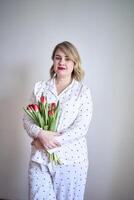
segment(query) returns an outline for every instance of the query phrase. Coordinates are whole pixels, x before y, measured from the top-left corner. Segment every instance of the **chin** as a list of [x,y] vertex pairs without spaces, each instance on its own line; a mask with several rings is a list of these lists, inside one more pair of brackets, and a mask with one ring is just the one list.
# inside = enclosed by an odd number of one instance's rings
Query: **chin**
[[56,74],[59,76],[66,76],[66,73],[64,72],[57,72]]

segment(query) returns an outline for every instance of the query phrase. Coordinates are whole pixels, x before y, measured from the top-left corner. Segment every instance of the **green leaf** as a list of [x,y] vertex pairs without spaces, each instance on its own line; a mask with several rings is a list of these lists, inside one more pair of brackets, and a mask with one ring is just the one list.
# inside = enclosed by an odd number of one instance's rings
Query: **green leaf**
[[[57,105],[55,111],[54,116],[48,116],[49,104],[48,105],[47,101],[45,105],[43,104],[39,101],[38,100],[38,104],[40,108],[39,112],[37,112],[32,109],[30,111],[24,108],[23,108],[24,110],[28,115],[34,122],[35,123],[44,130],[48,130],[55,131],[57,130],[57,126],[61,112],[59,102],[58,100]],[[48,158],[52,164],[58,165],[62,164],[62,163],[58,157],[55,153],[50,153],[49,150],[44,152],[48,153],[47,154]]]
[[33,113],[33,112],[26,110],[28,109],[23,108],[24,110],[32,120],[36,123],[37,123],[37,120]]
[[47,125],[48,121],[48,103],[46,102],[44,110],[45,111],[44,114],[45,122]]

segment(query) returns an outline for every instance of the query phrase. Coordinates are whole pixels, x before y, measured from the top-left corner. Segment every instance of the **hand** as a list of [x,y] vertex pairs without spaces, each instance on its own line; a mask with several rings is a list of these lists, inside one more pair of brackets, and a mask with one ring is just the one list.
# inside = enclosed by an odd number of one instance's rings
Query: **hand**
[[42,146],[46,149],[45,150],[51,149],[61,146],[61,144],[57,141],[55,137],[60,135],[59,133],[50,131],[40,131],[37,138],[38,138],[39,141],[41,145]]
[[32,143],[31,141],[31,145],[32,145],[37,149],[44,149],[44,147],[41,143],[39,139],[37,138],[38,139],[33,139]]

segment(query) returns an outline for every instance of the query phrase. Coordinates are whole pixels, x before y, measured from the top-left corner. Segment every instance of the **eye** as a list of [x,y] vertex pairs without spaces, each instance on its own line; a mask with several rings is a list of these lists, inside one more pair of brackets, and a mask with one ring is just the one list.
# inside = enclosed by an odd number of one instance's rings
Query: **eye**
[[68,61],[71,59],[68,57],[66,57],[65,60]]
[[60,60],[62,58],[58,57],[55,57],[55,60]]

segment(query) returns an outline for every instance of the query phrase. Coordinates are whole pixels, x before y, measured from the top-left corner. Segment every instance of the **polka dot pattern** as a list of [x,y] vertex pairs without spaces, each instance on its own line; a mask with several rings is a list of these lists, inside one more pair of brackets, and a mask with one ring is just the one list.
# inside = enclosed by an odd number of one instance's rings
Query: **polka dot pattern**
[[[31,102],[37,102],[42,94],[42,93],[46,96],[49,103],[60,101],[61,112],[60,119],[58,123],[57,131],[62,134],[56,138],[59,143],[61,143],[61,147],[55,148],[50,150],[50,152],[55,152],[62,161],[64,163],[71,163],[88,162],[87,149],[87,145],[85,136],[86,136],[89,126],[91,120],[93,107],[92,102],[90,91],[88,87],[84,83],[73,80],[71,84],[66,88],[58,95],[56,90],[55,83],[55,79],[51,79],[46,82],[44,81],[40,81],[36,83],[34,88],[32,97],[31,98]],[[28,116],[24,116],[23,120],[24,126],[26,130],[30,137],[36,137],[40,129],[38,126],[32,123]],[[44,151],[40,152],[35,150],[32,153],[31,159],[39,163],[47,163],[46,155],[45,155]]]
[[[60,118],[58,123],[57,130],[60,134],[56,139],[61,143],[61,147],[55,148],[50,150],[50,152],[55,152],[62,162],[62,165],[54,166],[50,163],[48,159],[44,150],[38,150],[32,146],[31,155],[29,170],[29,195],[31,200],[83,200],[84,192],[86,181],[88,165],[88,155],[86,139],[86,135],[91,121],[93,106],[90,91],[88,87],[82,82],[78,82],[75,80],[66,88],[58,95],[56,90],[55,83],[55,79],[51,79],[46,82],[44,81],[36,82],[31,99],[31,102],[37,102],[42,94],[42,93],[46,96],[49,103],[55,102],[59,101],[61,110]],[[32,137],[36,137],[40,129],[37,125],[33,124],[31,120],[24,113],[23,121],[24,127],[31,138]]]
[[83,200],[86,181],[87,175],[88,166],[82,164],[78,165],[70,165],[54,166],[50,166],[50,163],[48,166],[44,165],[41,165],[35,162],[30,162],[29,169],[29,199],[32,200]]

